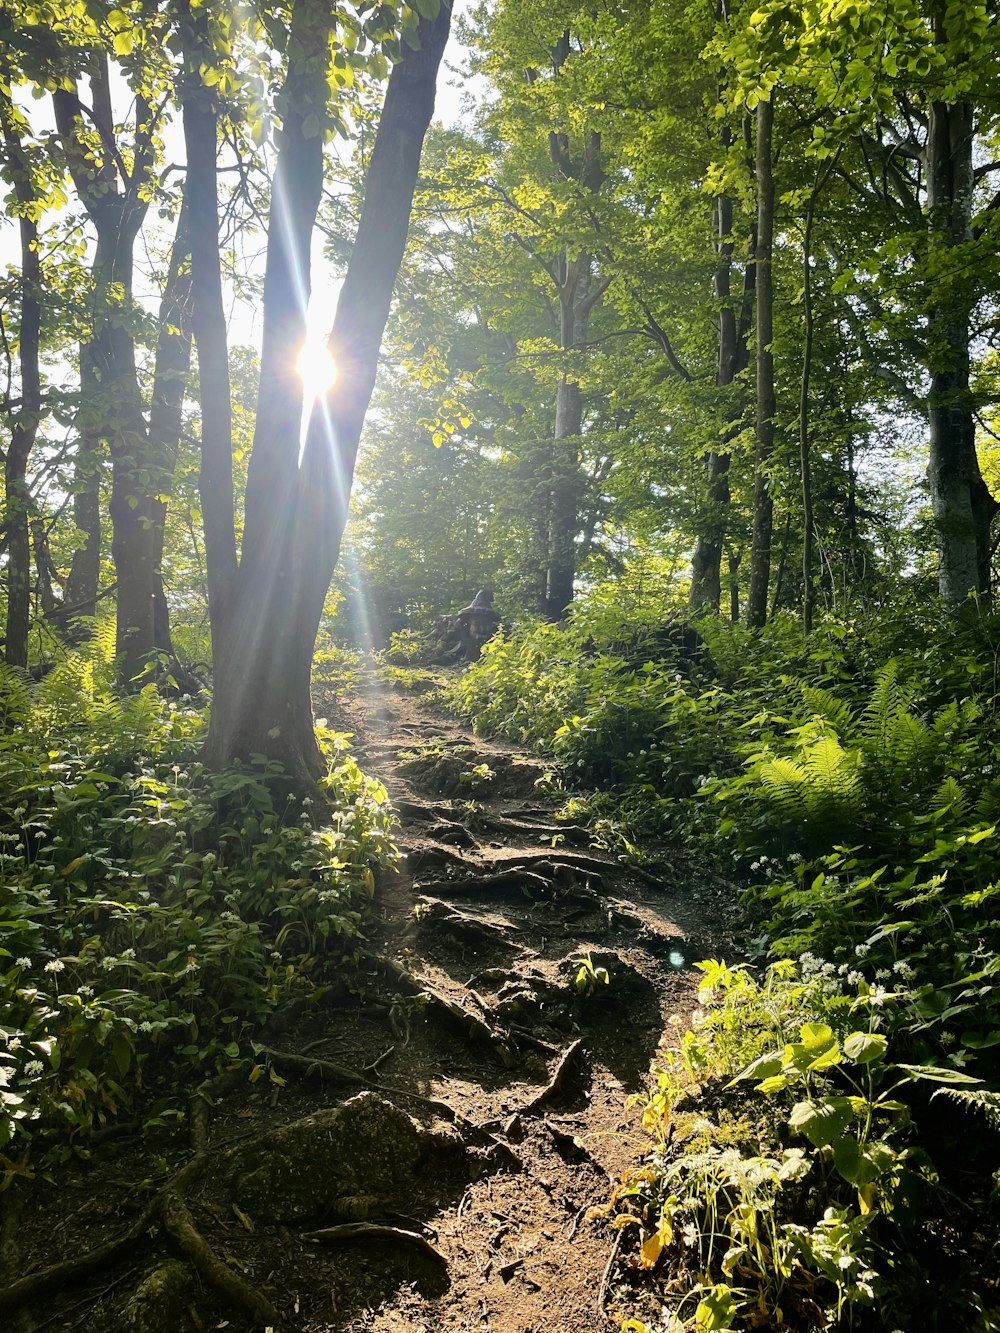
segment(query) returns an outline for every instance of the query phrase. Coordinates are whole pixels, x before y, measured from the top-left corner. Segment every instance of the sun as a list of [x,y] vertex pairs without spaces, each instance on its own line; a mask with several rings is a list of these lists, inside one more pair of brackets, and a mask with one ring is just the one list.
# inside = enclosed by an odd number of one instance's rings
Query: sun
[[337,368],[326,341],[314,340],[307,340],[303,345],[296,362],[296,369],[302,381],[306,399],[314,399],[323,395],[332,387],[337,377]]

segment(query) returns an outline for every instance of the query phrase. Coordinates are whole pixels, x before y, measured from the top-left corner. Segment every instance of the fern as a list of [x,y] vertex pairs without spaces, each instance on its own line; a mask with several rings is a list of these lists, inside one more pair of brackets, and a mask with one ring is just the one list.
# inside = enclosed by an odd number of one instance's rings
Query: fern
[[965,1108],[981,1114],[991,1128],[1000,1131],[1000,1093],[986,1090],[951,1087],[939,1087],[932,1097],[943,1097]]
[[802,685],[801,690],[802,697],[811,714],[824,720],[840,735],[847,735],[852,731],[855,723],[853,710],[845,700],[840,699],[831,691],[818,686]]
[[11,666],[0,663],[0,728],[6,731],[10,731],[25,724],[30,714],[31,704],[29,686],[22,672]]

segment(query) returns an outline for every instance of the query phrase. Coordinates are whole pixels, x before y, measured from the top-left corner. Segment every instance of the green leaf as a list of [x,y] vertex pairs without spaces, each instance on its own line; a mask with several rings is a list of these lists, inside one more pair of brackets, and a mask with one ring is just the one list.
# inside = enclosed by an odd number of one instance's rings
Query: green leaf
[[753,1078],[766,1078],[779,1074],[783,1066],[783,1051],[771,1051],[761,1055],[754,1060],[730,1081],[727,1087],[732,1087],[738,1082]]
[[843,1051],[847,1058],[859,1064],[870,1064],[884,1059],[889,1041],[884,1035],[872,1033],[854,1032],[846,1039],[843,1046]]
[[696,1327],[699,1333],[716,1333],[716,1331],[730,1328],[736,1313],[736,1304],[732,1297],[730,1288],[723,1283],[714,1287],[710,1293],[699,1304],[696,1310]]
[[835,1141],[853,1118],[853,1109],[850,1099],[846,1097],[831,1097],[820,1101],[805,1101],[795,1104],[789,1119],[789,1124],[792,1129],[803,1134],[817,1148],[828,1146]]
[[958,1070],[925,1065],[916,1065],[900,1063],[896,1067],[905,1071],[914,1079],[919,1079],[944,1084],[981,1085],[983,1080],[964,1073]]

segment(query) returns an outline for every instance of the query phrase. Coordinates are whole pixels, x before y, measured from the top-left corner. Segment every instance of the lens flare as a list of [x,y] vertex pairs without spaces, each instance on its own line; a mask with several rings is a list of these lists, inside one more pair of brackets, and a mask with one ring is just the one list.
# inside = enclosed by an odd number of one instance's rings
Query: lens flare
[[304,395],[307,402],[323,396],[332,387],[337,377],[337,368],[326,342],[309,340],[304,343],[296,362],[296,369],[303,383]]

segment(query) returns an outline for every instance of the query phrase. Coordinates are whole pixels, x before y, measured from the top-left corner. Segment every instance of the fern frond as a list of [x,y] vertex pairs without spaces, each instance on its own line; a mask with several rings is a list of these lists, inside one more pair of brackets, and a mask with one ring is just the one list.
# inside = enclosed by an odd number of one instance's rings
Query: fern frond
[[1000,1093],[979,1089],[972,1089],[953,1087],[939,1087],[931,1098],[943,1097],[965,1108],[981,1114],[993,1129],[1000,1131]]
[[943,780],[931,799],[931,808],[934,812],[949,811],[956,819],[961,820],[968,815],[970,802],[965,792],[955,778],[949,776]]
[[800,692],[810,713],[821,718],[832,726],[839,736],[849,735],[853,728],[855,721],[853,710],[847,702],[837,697],[832,691],[817,686],[803,685]]

